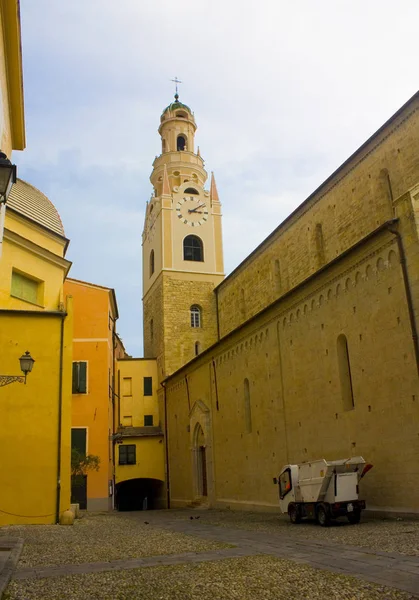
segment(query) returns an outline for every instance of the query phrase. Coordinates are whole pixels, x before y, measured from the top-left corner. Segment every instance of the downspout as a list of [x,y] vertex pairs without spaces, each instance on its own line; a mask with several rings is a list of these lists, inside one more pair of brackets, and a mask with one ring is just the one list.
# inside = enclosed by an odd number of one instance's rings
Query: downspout
[[218,412],[219,410],[218,389],[217,381],[217,377],[215,361],[216,360],[212,359],[212,363],[214,375],[215,392],[216,400],[216,408]]
[[58,445],[57,468],[57,480],[56,503],[56,523],[59,523],[61,492],[61,451],[62,429],[62,402],[63,364],[64,336],[64,320],[65,316],[61,317],[60,334],[61,337],[60,342],[59,369],[59,383],[58,406]]
[[[112,435],[112,497],[111,504],[113,510],[115,507],[115,491],[116,487],[115,482],[115,443],[114,434],[116,433],[115,426],[115,383],[116,385],[115,376],[115,351],[116,347],[115,343],[116,331],[116,327],[115,320],[112,320],[113,324],[112,333],[112,430],[113,428]],[[119,389],[118,392],[119,395]]]
[[170,509],[170,487],[169,466],[169,462],[168,439],[168,435],[167,412],[167,404],[166,385],[163,381],[161,384],[163,388],[164,392],[164,412],[165,434],[165,446],[166,468],[166,494],[167,508]]
[[398,230],[389,225],[386,229],[395,236],[397,241],[403,277],[408,310],[413,343],[414,347],[417,371],[419,376],[419,351],[417,327],[415,318],[411,288],[407,269],[406,258],[402,237]]
[[219,313],[218,293],[217,289],[213,290],[215,291],[216,309],[216,314],[217,334],[217,341],[221,340],[220,339],[220,332]]

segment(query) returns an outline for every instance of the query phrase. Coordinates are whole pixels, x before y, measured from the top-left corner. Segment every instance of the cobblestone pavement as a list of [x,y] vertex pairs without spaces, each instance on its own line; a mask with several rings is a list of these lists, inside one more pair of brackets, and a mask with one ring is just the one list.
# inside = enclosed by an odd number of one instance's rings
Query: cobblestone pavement
[[[233,513],[229,511],[213,511],[181,510],[115,514],[96,517],[89,515],[73,528],[55,527],[53,538],[56,549],[62,545],[62,537],[73,535],[75,543],[78,530],[87,532],[82,538],[87,558],[84,562],[68,560],[51,560],[51,551],[42,549],[42,538],[48,544],[45,532],[51,538],[52,533],[44,528],[53,526],[34,526],[38,531],[36,560],[32,551],[23,554],[7,593],[10,600],[55,599],[111,600],[159,599],[206,600],[313,599],[360,600],[391,599],[408,600],[419,597],[419,554],[417,547],[419,528],[415,521],[367,521],[356,526],[342,525],[324,529],[309,523],[292,526],[276,515],[260,513]],[[101,544],[105,541],[108,527],[113,545],[118,548],[118,558],[107,557],[100,560],[87,546],[94,543],[88,532],[90,525],[101,522]],[[33,541],[33,527],[6,528],[15,534]],[[141,541],[134,547],[131,539],[123,552],[124,531],[131,530]],[[405,531],[410,542],[400,551],[400,537]],[[148,538],[160,540],[155,552],[147,543]],[[385,551],[375,549],[381,536]],[[353,545],[353,539],[365,541],[364,547]],[[76,534],[61,533],[69,529]]]

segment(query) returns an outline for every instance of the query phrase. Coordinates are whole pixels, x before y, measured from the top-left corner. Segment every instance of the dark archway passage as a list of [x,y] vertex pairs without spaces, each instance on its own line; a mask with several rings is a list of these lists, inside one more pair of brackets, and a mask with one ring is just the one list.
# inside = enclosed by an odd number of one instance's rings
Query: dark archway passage
[[134,511],[152,509],[160,509],[165,507],[165,495],[164,482],[154,479],[132,479],[116,484],[116,508],[120,511]]

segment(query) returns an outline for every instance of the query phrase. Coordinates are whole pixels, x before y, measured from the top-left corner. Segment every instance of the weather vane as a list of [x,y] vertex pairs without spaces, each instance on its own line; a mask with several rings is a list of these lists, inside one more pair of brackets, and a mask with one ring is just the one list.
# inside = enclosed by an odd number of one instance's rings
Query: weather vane
[[178,84],[182,83],[182,81],[178,80],[177,75],[175,78],[170,81],[174,82],[176,84],[176,88],[175,99],[177,101],[179,97],[178,90]]

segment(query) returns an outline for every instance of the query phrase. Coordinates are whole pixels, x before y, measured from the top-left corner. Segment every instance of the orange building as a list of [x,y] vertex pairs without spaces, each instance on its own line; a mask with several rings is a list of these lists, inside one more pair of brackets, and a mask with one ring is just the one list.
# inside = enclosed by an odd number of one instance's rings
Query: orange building
[[72,501],[89,510],[109,510],[113,508],[114,473],[114,464],[112,435],[115,430],[114,418],[115,412],[115,375],[116,359],[125,356],[123,345],[116,333],[116,321],[118,317],[118,311],[114,289],[68,278],[64,284],[65,294],[73,297],[74,313],[72,384],[72,428],[71,435],[72,447],[83,453],[98,456],[100,460],[99,471],[89,471],[85,479],[85,483],[72,489]]

